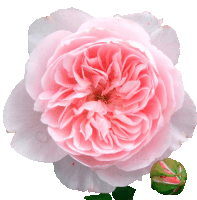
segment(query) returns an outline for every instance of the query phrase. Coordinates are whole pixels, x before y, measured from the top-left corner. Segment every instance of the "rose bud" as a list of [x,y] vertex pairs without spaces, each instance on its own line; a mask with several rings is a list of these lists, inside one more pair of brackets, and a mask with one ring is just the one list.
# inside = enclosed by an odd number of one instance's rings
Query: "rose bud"
[[185,169],[183,165],[175,160],[168,158],[165,159],[161,161],[158,161],[156,162],[151,169],[150,175],[151,179],[151,185],[152,189],[157,191],[158,193],[166,195],[175,195],[179,194],[183,191],[187,178],[187,174]]

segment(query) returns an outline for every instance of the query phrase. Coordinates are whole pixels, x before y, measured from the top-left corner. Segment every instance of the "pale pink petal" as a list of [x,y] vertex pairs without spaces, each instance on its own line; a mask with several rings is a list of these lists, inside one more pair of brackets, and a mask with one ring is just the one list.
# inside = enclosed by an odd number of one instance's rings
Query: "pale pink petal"
[[[171,125],[171,140],[170,144],[168,148],[162,156],[158,158],[150,164],[148,168],[150,169],[150,168],[154,163],[155,162],[159,160],[163,160],[165,158],[169,157],[172,152],[175,151],[181,147],[182,143],[188,141],[188,137],[192,137],[194,129],[197,123],[196,107],[195,106],[193,102],[187,93],[185,93],[185,96],[182,108],[175,112],[170,121]],[[100,176],[101,178],[101,175],[105,174],[106,175],[103,171]],[[102,178],[103,180],[108,181],[107,180],[106,178],[103,179],[103,175]],[[140,170],[148,169],[147,168],[147,167],[142,169]],[[137,170],[133,172],[141,171],[139,170]],[[150,172],[149,170],[148,174]]]
[[43,162],[55,162],[63,158],[67,153],[57,146],[50,136],[47,131],[47,126],[40,122],[41,113],[33,110],[34,102],[26,91],[24,81],[23,79],[15,88],[12,92],[7,101],[4,110],[4,123],[6,128],[8,132],[16,132],[11,143],[11,147],[18,153],[32,160]]
[[118,162],[116,160],[108,161],[103,161],[95,159],[94,157],[81,154],[82,155],[71,155],[71,157],[72,157],[76,160],[84,165],[89,167],[92,168],[97,169],[95,168],[102,169],[107,168],[116,163]]
[[174,65],[176,65],[178,61],[178,58],[180,54],[180,44],[176,33],[174,29],[168,26],[163,26],[157,29],[153,32],[152,32],[150,36],[151,40],[151,44],[155,45],[156,47],[169,57],[172,61]]
[[141,26],[134,22],[122,18],[116,17],[109,17],[107,18],[97,18],[84,23],[79,27],[78,31],[83,31],[93,29],[100,29],[98,28],[108,29],[113,35],[113,32],[116,32],[120,34],[122,36],[119,38],[123,38],[126,40],[133,40],[142,43],[146,44],[150,39],[148,34]]
[[28,35],[28,50],[29,54],[33,51],[41,40],[50,34],[58,30],[55,23],[53,21],[51,17],[47,16],[45,17],[43,17],[36,20],[29,26]]
[[43,17],[36,20],[30,25],[29,29],[28,48],[28,52],[31,53],[36,46],[43,38],[56,31],[60,30],[64,30],[72,32],[76,32],[80,25],[89,20],[93,19],[93,17],[86,13],[80,10],[73,8],[69,8],[67,9],[60,9],[50,14],[50,16]]
[[141,181],[142,176],[146,174],[150,173],[151,166],[142,169],[128,172],[122,170],[118,168],[114,165],[108,168],[104,169],[93,169],[96,173],[100,179],[115,187],[123,187],[127,186],[137,180],[139,180]]
[[51,34],[46,37],[41,41],[30,55],[29,59],[26,64],[25,83],[26,89],[30,96],[35,100],[36,100],[38,96],[43,90],[41,84],[41,79],[44,74],[46,71],[47,67],[47,63],[49,59],[53,54],[57,46],[61,40],[71,34],[70,32],[64,31],[58,31],[56,32]]
[[59,125],[58,121],[59,117],[62,113],[64,111],[64,107],[58,106],[56,107],[55,107],[51,109],[46,112],[43,112],[41,116],[41,119],[40,119],[42,123],[46,124],[53,127],[57,127],[55,128],[59,127]]
[[51,13],[50,17],[56,22],[56,26],[58,29],[59,30],[65,30],[73,32],[76,32],[80,25],[87,21],[94,19],[91,15],[88,14],[83,11],[73,8],[69,8],[67,9],[60,9],[55,12]]
[[170,75],[172,76],[174,89],[174,96],[176,104],[175,109],[174,107],[174,112],[175,112],[181,108],[184,100],[184,97],[185,93],[183,84],[182,80],[182,76],[180,72],[181,71],[179,71],[174,67],[169,69]]
[[80,163],[68,155],[68,156],[59,161],[54,163],[54,169],[57,177],[60,181],[63,184],[67,187],[73,190],[77,190],[85,192],[86,191],[100,193],[110,193],[116,189],[112,186],[100,179],[96,173],[88,167]]
[[[163,52],[159,50],[154,46],[152,45],[153,46],[149,46],[149,50],[150,50],[155,60],[156,65],[158,70],[159,75],[164,84],[166,93],[161,94],[162,90],[158,90],[160,89],[160,87],[156,88],[156,94],[159,93],[160,93],[159,97],[160,96],[166,95],[167,103],[166,107],[163,111],[164,120],[165,122],[169,120],[173,112],[173,108],[174,110],[176,107],[176,103],[175,94],[177,98],[178,96],[178,92],[176,91],[175,93],[175,88],[177,89],[177,87],[175,87],[174,89],[174,79],[173,81],[174,76],[171,75],[171,71],[175,70],[172,62]],[[178,89],[183,90],[183,86]],[[180,90],[179,94],[183,93]]]
[[166,124],[150,141],[146,146],[145,146],[136,154],[127,160],[123,162],[116,164],[117,167],[125,171],[131,171],[140,169],[149,166],[152,161],[156,158],[160,157],[166,150],[169,146],[171,141],[171,129],[170,124]]
[[154,163],[170,156],[173,150],[169,147],[161,157],[157,158],[151,163],[146,167],[138,170],[130,171],[125,171],[120,169],[114,165],[109,167],[110,168],[102,169],[97,169],[92,168],[103,181],[105,181],[113,186],[118,187],[116,186],[122,187],[126,186],[132,183],[137,180],[142,181],[142,176],[146,174],[149,174],[152,167]]
[[181,108],[173,114],[170,121],[174,127],[175,126],[177,128],[180,134],[181,135],[188,138],[191,138],[193,135],[194,130],[197,124],[197,118],[196,107],[193,101],[190,97],[186,91],[183,104]]
[[122,15],[115,15],[121,17],[125,19],[128,19],[137,23],[144,28],[147,32],[147,33],[151,34],[154,31],[159,28],[162,23],[163,20],[159,20],[153,15],[149,12],[146,11],[142,13],[137,13],[126,15],[120,16]]

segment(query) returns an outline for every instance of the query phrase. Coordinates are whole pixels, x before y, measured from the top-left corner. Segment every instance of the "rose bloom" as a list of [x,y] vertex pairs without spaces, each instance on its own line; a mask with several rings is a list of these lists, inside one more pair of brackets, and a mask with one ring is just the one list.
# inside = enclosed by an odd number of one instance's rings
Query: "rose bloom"
[[29,30],[29,50],[30,56],[26,66],[25,77],[13,90],[6,103],[4,111],[4,123],[8,132],[16,132],[10,145],[20,154],[32,160],[54,164],[55,172],[60,181],[69,188],[84,191],[92,191],[100,193],[110,193],[118,186],[126,186],[150,172],[152,165],[157,161],[167,157],[192,135],[196,124],[196,116],[195,105],[188,95],[184,90],[180,72],[173,66],[178,62],[179,50],[179,42],[175,32],[170,26],[161,26],[162,22],[148,12],[136,14],[95,19],[89,15],[79,10],[71,8],[54,12],[48,17],[41,18],[32,23]]

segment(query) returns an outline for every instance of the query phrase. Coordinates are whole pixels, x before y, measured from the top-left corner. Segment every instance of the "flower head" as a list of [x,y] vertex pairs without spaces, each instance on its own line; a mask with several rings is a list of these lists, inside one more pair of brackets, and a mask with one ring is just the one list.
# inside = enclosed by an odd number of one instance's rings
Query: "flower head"
[[[12,142],[13,149],[31,159],[46,162],[54,162],[55,170],[58,178],[68,187],[73,189],[103,192],[112,192],[116,186],[125,186],[138,179],[149,171],[151,166],[156,160],[169,156],[172,151],[180,148],[180,143],[187,140],[184,134],[191,138],[196,122],[195,106],[189,96],[184,90],[180,72],[173,66],[177,63],[179,52],[179,43],[175,31],[170,27],[166,26],[162,27],[161,22],[148,12],[119,17],[112,17],[95,19],[83,12],[75,9],[54,11],[48,18],[37,19],[30,27],[29,34],[29,46],[30,56],[26,66],[25,79],[20,82],[9,97],[4,110],[4,121],[7,131],[12,130],[16,133]],[[73,179],[67,176],[68,173],[80,173],[84,171],[84,178],[81,174],[76,177],[78,185],[75,185]],[[80,182],[88,178],[92,180],[81,187]],[[19,114],[17,108],[18,104],[23,107]],[[76,19],[71,24],[71,19]]]

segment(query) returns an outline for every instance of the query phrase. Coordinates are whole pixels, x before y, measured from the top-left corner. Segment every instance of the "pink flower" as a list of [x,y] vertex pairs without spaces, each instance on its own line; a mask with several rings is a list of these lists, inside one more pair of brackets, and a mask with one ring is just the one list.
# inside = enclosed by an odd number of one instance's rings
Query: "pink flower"
[[69,188],[84,191],[86,190],[105,193],[111,192],[118,186],[126,186],[136,180],[140,180],[143,175],[149,173],[153,163],[170,155],[172,151],[177,150],[192,134],[196,124],[196,115],[195,106],[189,96],[184,90],[180,72],[174,66],[177,62],[179,54],[179,43],[175,32],[171,27],[161,26],[161,22],[148,12],[124,16],[95,19],[87,14],[76,9],[57,10],[48,17],[38,19],[29,28],[29,48],[30,56],[26,66],[25,78],[16,87],[11,94],[6,103],[4,111],[4,122],[6,129],[10,132],[16,132],[10,145],[20,154],[30,159],[45,162],[54,162],[56,176]]

